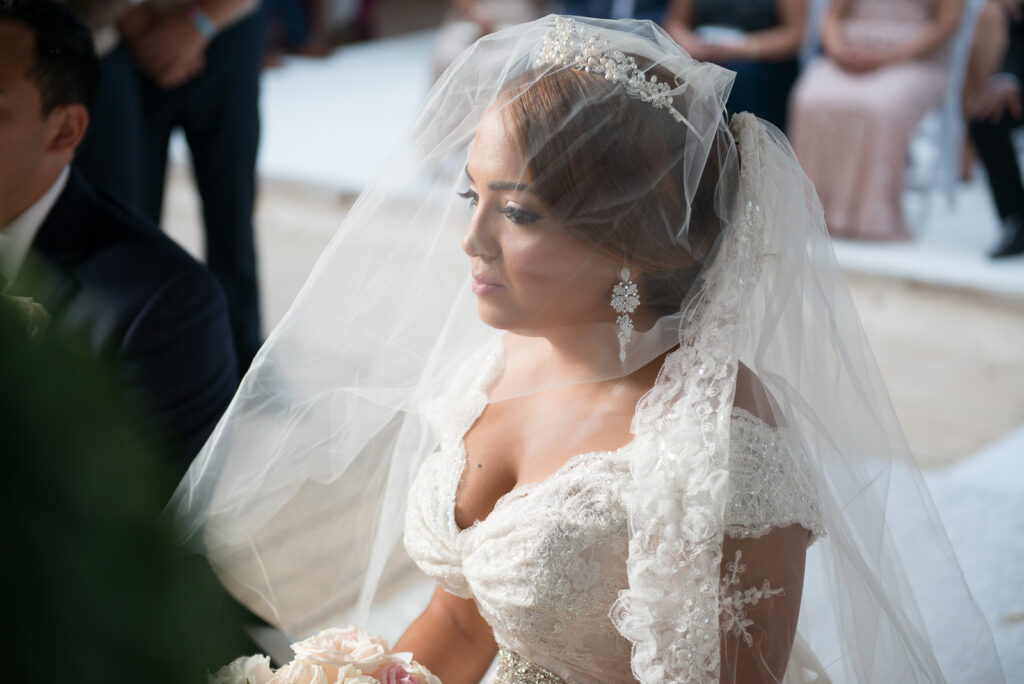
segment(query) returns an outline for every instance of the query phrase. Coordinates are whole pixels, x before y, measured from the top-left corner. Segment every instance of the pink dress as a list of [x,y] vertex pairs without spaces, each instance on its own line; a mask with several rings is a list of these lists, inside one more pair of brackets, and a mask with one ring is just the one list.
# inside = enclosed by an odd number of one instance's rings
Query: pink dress
[[[803,167],[815,185],[822,202],[829,231],[836,237],[876,240],[902,240],[911,239],[900,203],[912,132],[925,113],[939,104],[945,87],[949,49],[940,49],[923,59],[893,65],[862,74],[847,73],[825,56],[810,63],[795,85],[790,111],[790,140]],[[927,24],[934,11],[934,0],[855,0],[841,26],[848,40],[862,45],[883,47],[905,43]]]

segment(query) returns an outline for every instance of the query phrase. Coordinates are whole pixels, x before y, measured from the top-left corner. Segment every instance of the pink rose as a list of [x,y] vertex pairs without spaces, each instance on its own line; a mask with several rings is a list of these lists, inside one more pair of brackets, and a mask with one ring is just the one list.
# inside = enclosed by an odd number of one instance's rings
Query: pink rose
[[380,680],[381,684],[418,684],[413,676],[405,670],[403,666],[397,661],[391,661],[377,672],[376,677]]

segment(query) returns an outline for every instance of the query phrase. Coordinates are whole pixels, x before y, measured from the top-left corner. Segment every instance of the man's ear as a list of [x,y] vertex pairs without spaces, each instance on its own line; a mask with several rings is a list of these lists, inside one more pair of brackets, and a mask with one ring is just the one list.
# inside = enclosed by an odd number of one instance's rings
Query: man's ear
[[50,136],[47,151],[55,153],[74,152],[83,139],[89,123],[89,113],[84,105],[77,103],[57,107],[48,117],[51,121]]

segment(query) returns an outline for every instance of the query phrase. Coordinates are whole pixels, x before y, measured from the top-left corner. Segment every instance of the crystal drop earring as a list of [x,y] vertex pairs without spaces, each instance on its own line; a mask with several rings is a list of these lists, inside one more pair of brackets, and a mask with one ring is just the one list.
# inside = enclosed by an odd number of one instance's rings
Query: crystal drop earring
[[620,272],[620,282],[615,285],[612,292],[611,305],[618,315],[616,322],[618,326],[619,355],[620,361],[624,362],[626,358],[626,346],[631,336],[634,327],[630,314],[634,312],[640,303],[637,284],[630,280],[630,270],[624,266]]

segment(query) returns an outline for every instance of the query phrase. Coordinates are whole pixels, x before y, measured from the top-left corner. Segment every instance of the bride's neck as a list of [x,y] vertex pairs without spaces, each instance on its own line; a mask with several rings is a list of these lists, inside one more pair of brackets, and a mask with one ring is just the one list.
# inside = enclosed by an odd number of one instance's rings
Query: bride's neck
[[[631,359],[634,363],[624,367],[618,356],[619,350],[617,330],[613,323],[534,331],[530,334],[516,333],[521,341],[519,360],[510,370],[520,379],[540,385],[572,383],[621,378],[637,373],[658,359],[642,360],[643,366],[637,367],[638,358]],[[639,309],[633,319],[639,334],[650,330],[657,318]]]

